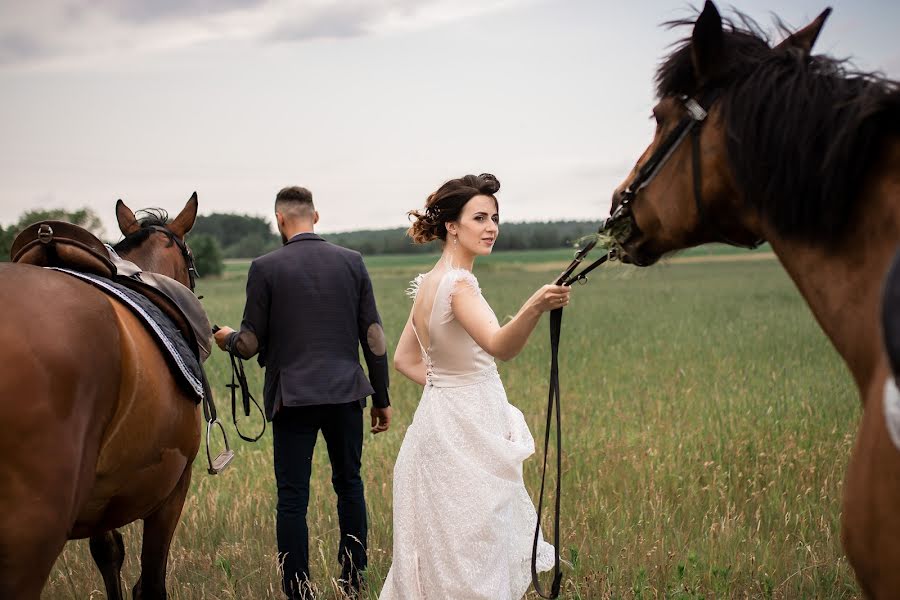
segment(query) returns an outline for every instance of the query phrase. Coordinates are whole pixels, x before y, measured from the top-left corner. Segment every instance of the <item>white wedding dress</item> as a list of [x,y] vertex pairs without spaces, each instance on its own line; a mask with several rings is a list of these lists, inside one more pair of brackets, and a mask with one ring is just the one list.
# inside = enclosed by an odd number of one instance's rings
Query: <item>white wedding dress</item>
[[[492,318],[496,321],[471,271],[452,268],[440,279],[427,328],[429,348],[421,348],[426,365],[427,384],[399,452],[393,475],[393,561],[379,600],[521,600],[531,583],[530,563],[536,511],[523,483],[522,462],[535,451],[534,441],[521,412],[509,403],[492,357],[479,347],[454,318],[452,303],[453,292],[477,294]],[[537,565],[539,571],[549,570],[553,564],[553,546],[539,539]],[[413,280],[409,293],[415,298],[422,275]]]

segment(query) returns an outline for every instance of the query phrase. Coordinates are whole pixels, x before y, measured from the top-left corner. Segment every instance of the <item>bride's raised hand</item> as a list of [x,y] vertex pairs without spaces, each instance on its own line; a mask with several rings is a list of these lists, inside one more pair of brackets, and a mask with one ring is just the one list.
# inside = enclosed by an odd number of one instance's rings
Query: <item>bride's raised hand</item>
[[467,282],[459,282],[459,287],[453,295],[451,304],[454,316],[473,340],[488,353],[501,360],[509,360],[519,353],[544,313],[568,305],[571,291],[569,287],[550,284],[542,286],[526,300],[517,314],[501,327],[479,294],[467,293]]
[[552,284],[547,284],[538,289],[532,296],[527,303],[529,307],[534,309],[541,313],[569,305],[571,291],[571,287]]

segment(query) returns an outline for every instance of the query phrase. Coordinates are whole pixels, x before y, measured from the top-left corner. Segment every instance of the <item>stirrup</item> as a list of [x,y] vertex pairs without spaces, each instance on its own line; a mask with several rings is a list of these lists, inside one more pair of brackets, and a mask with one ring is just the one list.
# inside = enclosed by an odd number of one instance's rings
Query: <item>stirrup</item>
[[[222,425],[218,419],[207,421],[206,449],[208,464],[208,473],[212,475],[218,474],[228,467],[234,457],[234,451],[230,449],[226,433]],[[210,453],[210,438],[212,429],[214,425],[218,426],[225,443],[225,449],[213,460]]]

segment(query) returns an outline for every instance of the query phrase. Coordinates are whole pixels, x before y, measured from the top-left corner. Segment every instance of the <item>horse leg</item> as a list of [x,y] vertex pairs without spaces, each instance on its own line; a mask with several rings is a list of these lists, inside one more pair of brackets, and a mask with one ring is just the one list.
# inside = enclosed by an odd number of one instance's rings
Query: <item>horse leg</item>
[[897,500],[900,496],[900,457],[886,426],[884,412],[883,385],[873,384],[867,396],[858,434],[845,477],[841,533],[844,549],[865,597],[878,600],[900,598],[900,573],[896,567],[900,562],[900,518],[897,511]]
[[23,539],[9,547],[4,546],[0,551],[0,598],[22,600],[40,600],[43,588],[46,583],[55,561],[63,549],[66,541],[63,529],[52,532],[42,532],[36,528],[31,530],[34,537],[27,540]]
[[141,565],[141,574],[133,590],[133,600],[165,600],[167,596],[165,585],[167,560],[170,546],[179,520],[191,478],[191,465],[188,464],[173,492],[157,510],[144,519]]
[[63,480],[55,490],[51,481],[38,478],[37,482],[7,496],[0,496],[0,599],[39,600],[55,562],[66,545],[69,523],[66,511],[59,508],[64,505],[51,495],[57,489],[67,493],[72,491]]
[[124,596],[121,581],[121,569],[124,561],[125,551],[122,535],[116,530],[112,530],[90,537],[90,548],[91,554],[103,578],[106,589],[107,599],[112,600],[123,600]]

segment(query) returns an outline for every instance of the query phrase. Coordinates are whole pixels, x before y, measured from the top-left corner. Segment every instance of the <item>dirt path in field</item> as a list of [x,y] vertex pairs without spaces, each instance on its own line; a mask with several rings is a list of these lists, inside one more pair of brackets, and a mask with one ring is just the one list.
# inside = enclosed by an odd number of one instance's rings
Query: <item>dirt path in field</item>
[[[744,253],[712,255],[677,256],[663,259],[659,264],[689,264],[712,263],[743,262],[750,262],[776,260],[776,255],[771,252],[750,252]],[[520,268],[527,271],[543,271],[553,269],[557,269],[561,270],[567,266],[569,262],[563,262],[551,261],[549,262],[518,264]]]

